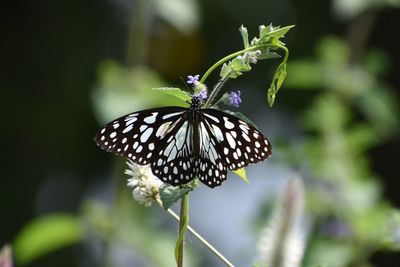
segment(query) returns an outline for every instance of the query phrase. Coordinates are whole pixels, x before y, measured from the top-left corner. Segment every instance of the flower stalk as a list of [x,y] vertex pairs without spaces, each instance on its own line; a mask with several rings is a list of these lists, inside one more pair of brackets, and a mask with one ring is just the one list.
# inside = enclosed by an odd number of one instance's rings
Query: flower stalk
[[175,256],[177,264],[178,267],[183,267],[184,247],[184,239],[186,231],[188,226],[189,220],[189,215],[188,213],[189,209],[189,205],[188,200],[189,202],[188,194],[185,194],[181,199],[180,217],[179,224],[179,234],[175,249]]
[[[234,265],[227,259],[213,246],[196,231],[189,225],[187,226],[187,230],[191,233],[202,243],[216,256],[227,266],[229,267],[233,267]],[[179,216],[173,211],[174,210],[169,209],[166,211],[172,216],[179,222],[180,220]],[[163,203],[159,202],[160,206],[162,206],[162,204]]]

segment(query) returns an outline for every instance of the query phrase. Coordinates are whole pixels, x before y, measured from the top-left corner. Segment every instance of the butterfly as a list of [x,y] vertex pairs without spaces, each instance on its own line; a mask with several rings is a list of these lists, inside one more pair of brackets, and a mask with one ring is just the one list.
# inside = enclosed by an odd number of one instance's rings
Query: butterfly
[[272,151],[270,143],[264,135],[254,127],[234,115],[212,108],[202,108],[201,100],[194,95],[188,108],[172,106],[149,109],[136,112],[123,116],[107,124],[96,134],[94,139],[99,147],[114,154],[122,156],[133,162],[142,165],[150,164],[153,174],[165,182],[174,186],[186,184],[197,177],[206,185],[212,188],[220,185],[227,178],[227,170],[235,170],[266,159],[271,155]]

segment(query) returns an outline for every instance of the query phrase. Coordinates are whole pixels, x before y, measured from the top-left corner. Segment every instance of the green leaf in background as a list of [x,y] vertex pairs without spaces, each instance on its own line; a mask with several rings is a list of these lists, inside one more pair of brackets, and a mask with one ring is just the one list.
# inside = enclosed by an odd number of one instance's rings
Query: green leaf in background
[[241,169],[234,170],[232,171],[247,183],[249,183],[249,181],[247,177],[245,168],[239,168]]
[[169,87],[161,87],[159,88],[153,88],[152,90],[161,92],[162,93],[170,95],[180,99],[184,101],[189,101],[191,100],[191,96],[186,92],[180,89],[181,88]]
[[161,0],[154,0],[149,2],[153,11],[177,29],[182,32],[187,34],[196,31],[200,23],[200,12],[199,5],[198,1],[192,0],[171,0],[167,1]]
[[26,225],[18,235],[15,240],[13,246],[17,263],[22,264],[26,264],[36,259],[56,250],[78,242],[82,239],[82,234],[79,220],[75,216],[67,214],[53,214],[51,215],[43,216]]
[[163,208],[167,210],[184,195],[195,189],[198,185],[198,179],[194,179],[193,181],[183,187],[177,187],[169,185],[165,183],[160,187],[160,196]]

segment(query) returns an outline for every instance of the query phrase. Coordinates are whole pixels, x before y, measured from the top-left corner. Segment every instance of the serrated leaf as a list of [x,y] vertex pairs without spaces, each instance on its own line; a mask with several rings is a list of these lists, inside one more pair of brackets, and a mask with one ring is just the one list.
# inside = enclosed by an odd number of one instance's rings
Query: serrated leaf
[[230,110],[222,110],[225,112],[234,116],[235,116],[244,121],[250,125],[258,130],[258,129],[254,122],[250,120],[250,119],[240,112],[234,112]]
[[276,27],[271,31],[267,34],[270,36],[274,38],[279,39],[283,37],[291,28],[295,27],[295,25],[291,25],[282,28]]
[[221,69],[220,73],[220,77],[225,78],[229,76],[230,76],[231,68],[231,64],[224,63]]
[[260,33],[259,42],[266,43],[264,42],[269,42],[271,39],[278,40],[284,36],[289,30],[295,26],[296,25],[292,25],[281,28],[278,26],[279,27],[274,27],[270,25],[268,26],[260,27]]
[[158,88],[152,88],[152,90],[156,91],[176,97],[184,101],[190,101],[191,99],[191,98],[190,94],[184,91],[179,88],[171,87],[160,87]]
[[194,179],[194,180],[185,186],[183,187],[177,187],[169,185],[165,183],[160,187],[160,198],[164,209],[167,210],[184,195],[188,193],[198,186],[198,179]]
[[243,73],[241,72],[246,72],[251,70],[251,68],[250,64],[243,62],[244,61],[240,58],[236,58],[232,60],[232,65],[231,63],[232,69],[233,71],[240,75]]
[[67,214],[53,214],[51,215],[43,216],[26,225],[18,235],[15,240],[13,245],[16,259],[19,264],[26,264],[36,259],[63,247],[73,244],[81,240],[82,236],[79,219],[75,216]]
[[246,174],[245,168],[239,168],[241,169],[234,170],[232,171],[247,183],[249,183],[249,181]]

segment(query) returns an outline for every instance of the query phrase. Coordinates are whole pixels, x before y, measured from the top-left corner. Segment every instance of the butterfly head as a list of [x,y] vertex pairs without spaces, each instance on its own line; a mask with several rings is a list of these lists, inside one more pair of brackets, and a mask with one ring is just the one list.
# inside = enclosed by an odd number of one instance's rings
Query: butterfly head
[[200,98],[196,96],[193,96],[191,100],[191,107],[196,110],[200,109],[201,105],[202,107],[202,102]]

